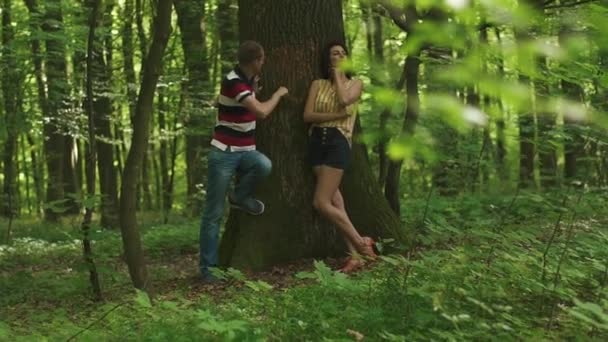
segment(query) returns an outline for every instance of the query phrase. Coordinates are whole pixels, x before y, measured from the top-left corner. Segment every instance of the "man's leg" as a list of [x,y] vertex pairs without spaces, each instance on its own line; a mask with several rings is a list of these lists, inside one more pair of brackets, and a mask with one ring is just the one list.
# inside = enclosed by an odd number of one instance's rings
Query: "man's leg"
[[253,214],[260,214],[263,210],[263,204],[259,201],[253,198],[255,188],[259,181],[268,176],[271,172],[272,166],[271,160],[259,151],[249,151],[244,153],[240,161],[237,171],[239,176],[239,180],[234,192],[234,195],[231,201],[243,209]]
[[232,177],[238,164],[238,155],[212,148],[208,158],[208,172],[205,209],[203,214],[200,229],[200,270],[203,278],[210,278],[209,267],[216,267],[218,263],[218,251],[220,224],[224,213],[224,207],[225,197]]

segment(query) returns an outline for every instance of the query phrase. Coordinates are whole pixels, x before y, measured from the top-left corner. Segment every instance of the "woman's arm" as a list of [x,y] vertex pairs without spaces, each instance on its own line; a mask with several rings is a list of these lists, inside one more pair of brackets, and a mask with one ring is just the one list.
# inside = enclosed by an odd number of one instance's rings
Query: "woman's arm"
[[346,88],[346,84],[342,80],[347,78],[340,77],[343,72],[339,70],[334,68],[331,73],[335,83],[336,87],[336,92],[340,105],[345,107],[352,104],[356,102],[360,99],[362,93],[363,85],[362,80],[353,80],[354,84],[350,88]]
[[348,116],[344,107],[341,112],[335,113],[324,113],[314,112],[314,106],[319,89],[319,83],[316,79],[311,85],[308,95],[303,115],[304,122],[309,123],[319,123],[344,118]]

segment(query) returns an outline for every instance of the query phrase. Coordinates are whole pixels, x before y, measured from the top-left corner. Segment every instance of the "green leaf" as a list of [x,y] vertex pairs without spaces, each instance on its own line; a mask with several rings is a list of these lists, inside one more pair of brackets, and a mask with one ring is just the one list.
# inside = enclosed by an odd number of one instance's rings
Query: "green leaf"
[[140,307],[147,308],[151,308],[152,306],[149,295],[144,291],[137,289],[135,289],[136,292],[135,301]]

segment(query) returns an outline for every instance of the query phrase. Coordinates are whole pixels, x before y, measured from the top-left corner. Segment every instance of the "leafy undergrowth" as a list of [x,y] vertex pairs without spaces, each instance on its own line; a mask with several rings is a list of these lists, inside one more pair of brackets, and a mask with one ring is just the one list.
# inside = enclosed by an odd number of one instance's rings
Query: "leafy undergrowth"
[[175,341],[342,340],[381,340],[392,341],[439,340],[608,340],[608,260],[607,201],[604,192],[571,190],[544,195],[524,193],[502,198],[432,198],[429,202],[404,200],[405,226],[415,232],[417,247],[387,256],[357,275],[348,277],[332,271],[338,264],[335,260],[307,261],[275,268],[265,273],[245,274],[231,269],[222,273],[229,281],[219,286],[204,286],[196,278],[198,222],[145,226],[143,237],[154,288],[154,300],[132,290],[121,255],[121,241],[118,232],[96,232],[94,246],[106,302],[90,302],[86,270],[81,263],[77,230],[49,229],[51,238],[45,239],[44,233],[17,236],[12,246],[0,246],[0,340],[56,340],[113,341],[118,340]]

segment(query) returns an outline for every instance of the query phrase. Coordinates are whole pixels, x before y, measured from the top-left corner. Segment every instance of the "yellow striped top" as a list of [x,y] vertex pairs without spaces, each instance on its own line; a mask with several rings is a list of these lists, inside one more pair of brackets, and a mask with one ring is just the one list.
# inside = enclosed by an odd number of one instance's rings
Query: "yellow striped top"
[[[315,100],[314,111],[320,113],[330,113],[339,112],[343,109],[339,103],[335,88],[331,80],[321,79],[319,81],[319,89]],[[357,111],[357,102],[356,102],[346,107],[346,111],[350,116],[340,119],[313,124],[313,126],[322,127],[335,127],[339,129],[349,142],[351,141],[353,129],[355,123]],[[355,82],[351,79],[349,79],[346,84],[346,89],[349,89]]]

